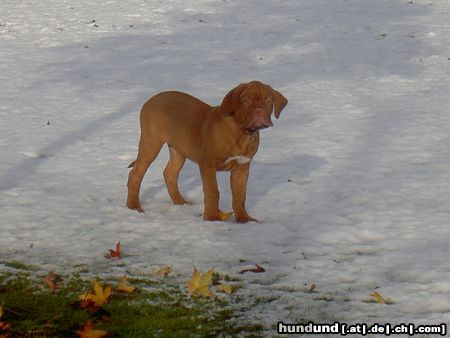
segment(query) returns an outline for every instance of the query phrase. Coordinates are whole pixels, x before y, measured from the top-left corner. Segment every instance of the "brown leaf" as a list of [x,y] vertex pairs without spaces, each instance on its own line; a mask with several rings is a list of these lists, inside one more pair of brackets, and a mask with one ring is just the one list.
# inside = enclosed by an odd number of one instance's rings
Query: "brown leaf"
[[[6,323],[7,322],[2,322],[0,321],[0,331],[5,331],[10,329],[10,324]],[[0,305],[0,320],[3,314],[3,305]],[[9,335],[7,334],[3,336],[0,336],[0,338],[2,337],[6,337]]]
[[45,281],[49,289],[53,291],[57,290],[59,288],[56,284],[56,280],[60,277],[59,275],[54,273],[51,271],[50,271],[45,278]]
[[163,266],[165,267],[161,268],[154,273],[157,275],[164,275],[166,278],[168,274],[172,272],[172,266]]
[[250,266],[244,266],[240,268],[240,272],[241,274],[246,272],[250,272],[259,273],[265,272],[265,269],[261,266],[257,264]]
[[10,329],[10,325],[9,323],[1,322],[0,323],[0,331],[5,331]]
[[122,257],[121,253],[120,240],[116,245],[116,250],[109,250],[109,253],[106,254],[105,257],[111,259],[121,259]]
[[84,324],[83,329],[81,330],[76,331],[76,332],[80,338],[100,338],[105,336],[109,333],[108,332],[103,330],[96,330],[93,325],[91,321],[88,321],[88,322]]

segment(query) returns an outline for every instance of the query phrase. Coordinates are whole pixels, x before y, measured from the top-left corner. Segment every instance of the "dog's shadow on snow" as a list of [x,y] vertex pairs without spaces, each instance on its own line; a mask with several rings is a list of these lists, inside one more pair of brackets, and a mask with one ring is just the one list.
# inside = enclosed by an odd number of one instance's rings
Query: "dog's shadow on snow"
[[[155,206],[159,209],[168,208],[173,205],[166,188],[163,176],[163,172],[168,155],[164,149],[161,153],[150,166],[145,176],[141,186],[140,199],[144,209],[153,209]],[[181,194],[185,199],[194,205],[203,204],[203,198],[201,178],[197,164],[188,160],[187,160],[179,175],[178,183]]]
[[[271,161],[254,159],[251,166],[247,191],[247,208],[250,212],[260,203],[267,204],[266,198],[276,205],[286,202],[285,198],[290,195],[289,190],[294,194],[298,194],[299,186],[308,182],[310,176],[328,162],[320,157],[308,154],[299,154],[299,155],[283,157],[276,161]],[[141,193],[141,199],[144,209],[169,209],[172,205],[162,175],[161,164],[157,162],[153,168],[151,165],[146,175],[151,183],[143,183]],[[197,208],[203,209],[203,195],[201,178],[197,164],[187,160],[181,172],[178,183],[182,195]],[[231,210],[230,172],[217,172],[217,178],[220,195],[220,203],[222,210]],[[280,187],[287,195],[279,192]]]
[[328,162],[322,158],[309,154],[296,154],[298,155],[285,156],[276,161],[255,161],[250,177],[248,191],[248,197],[249,207],[266,208],[267,205],[274,206],[286,204],[286,199],[290,199],[294,196],[302,195],[301,186],[308,184],[311,180],[310,176]]

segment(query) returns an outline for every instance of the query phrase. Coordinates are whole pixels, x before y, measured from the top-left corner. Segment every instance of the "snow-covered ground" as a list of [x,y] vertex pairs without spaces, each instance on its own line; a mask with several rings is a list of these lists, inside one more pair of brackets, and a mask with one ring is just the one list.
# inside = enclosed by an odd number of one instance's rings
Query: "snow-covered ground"
[[[450,92],[450,3],[446,0],[368,0],[260,1],[152,0],[106,1],[74,0],[31,1],[1,0],[0,11],[0,261],[19,260],[57,271],[72,271],[83,265],[100,273],[119,270],[142,275],[164,265],[172,265],[181,282],[188,279],[194,265],[203,270],[211,268],[236,276],[242,264],[258,263],[266,267],[266,273],[239,275],[244,286],[239,290],[245,318],[264,321],[268,326],[277,322],[330,321],[381,323],[449,323],[450,307]],[[142,215],[125,208],[127,165],[134,159],[139,136],[138,116],[141,105],[151,95],[166,89],[184,90],[216,105],[233,85],[255,79],[271,84],[290,100],[274,128],[262,131],[261,146],[252,166],[247,201],[249,212],[261,222],[245,224],[203,222],[202,186],[196,165],[188,163],[180,176],[181,189],[194,206],[172,206],[161,175],[168,156],[165,150],[152,165],[143,184],[142,203],[147,212]],[[219,174],[222,210],[231,210],[228,173]],[[118,265],[105,260],[103,254],[120,240],[126,256]],[[369,303],[371,290],[393,301],[392,305]]]

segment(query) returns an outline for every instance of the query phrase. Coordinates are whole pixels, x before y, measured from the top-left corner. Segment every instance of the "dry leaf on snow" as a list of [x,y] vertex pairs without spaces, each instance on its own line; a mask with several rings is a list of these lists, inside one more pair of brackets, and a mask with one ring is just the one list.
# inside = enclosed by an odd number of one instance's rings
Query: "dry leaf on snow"
[[117,289],[119,291],[125,292],[127,293],[131,293],[135,291],[136,289],[137,288],[128,284],[126,276],[121,276],[120,279],[119,285]]
[[192,295],[197,296],[211,297],[213,294],[211,290],[209,290],[209,286],[212,285],[212,279],[213,271],[211,270],[207,272],[202,274],[194,267],[194,270],[190,281],[187,282],[187,286],[189,290]]
[[246,272],[250,272],[259,273],[265,272],[265,269],[261,266],[257,264],[253,264],[255,265],[243,266],[240,268],[240,272],[241,274]]
[[383,304],[387,304],[387,300],[380,295],[379,293],[374,291],[375,292],[371,292],[370,295],[371,296],[373,297],[376,303]]
[[105,254],[105,257],[111,259],[121,259],[122,257],[121,253],[120,240],[116,245],[116,249],[114,250],[109,250],[109,253]]
[[164,267],[160,269],[155,272],[153,272],[157,275],[164,275],[166,278],[168,274],[172,272],[172,266],[164,266]]
[[223,221],[227,221],[233,213],[232,211],[226,212],[224,213],[220,211],[220,220]]
[[216,289],[219,291],[224,292],[230,294],[233,292],[233,289],[231,285],[227,284],[220,284],[216,286]]

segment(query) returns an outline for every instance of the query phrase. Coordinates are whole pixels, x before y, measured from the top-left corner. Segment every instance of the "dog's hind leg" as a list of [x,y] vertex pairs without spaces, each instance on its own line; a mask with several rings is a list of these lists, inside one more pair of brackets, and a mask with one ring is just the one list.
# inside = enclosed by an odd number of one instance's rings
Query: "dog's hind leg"
[[143,212],[139,199],[139,194],[141,183],[146,172],[151,163],[152,163],[159,153],[161,148],[164,143],[159,140],[147,139],[149,138],[142,135],[140,139],[138,153],[136,161],[134,162],[131,170],[129,174],[128,183],[128,191],[127,204],[126,204],[128,208],[138,210],[139,212]]
[[191,204],[185,200],[180,193],[178,185],[178,179],[179,173],[183,166],[185,162],[186,158],[182,155],[175,149],[169,145],[170,157],[166,167],[164,171],[164,176],[168,192],[174,204]]

